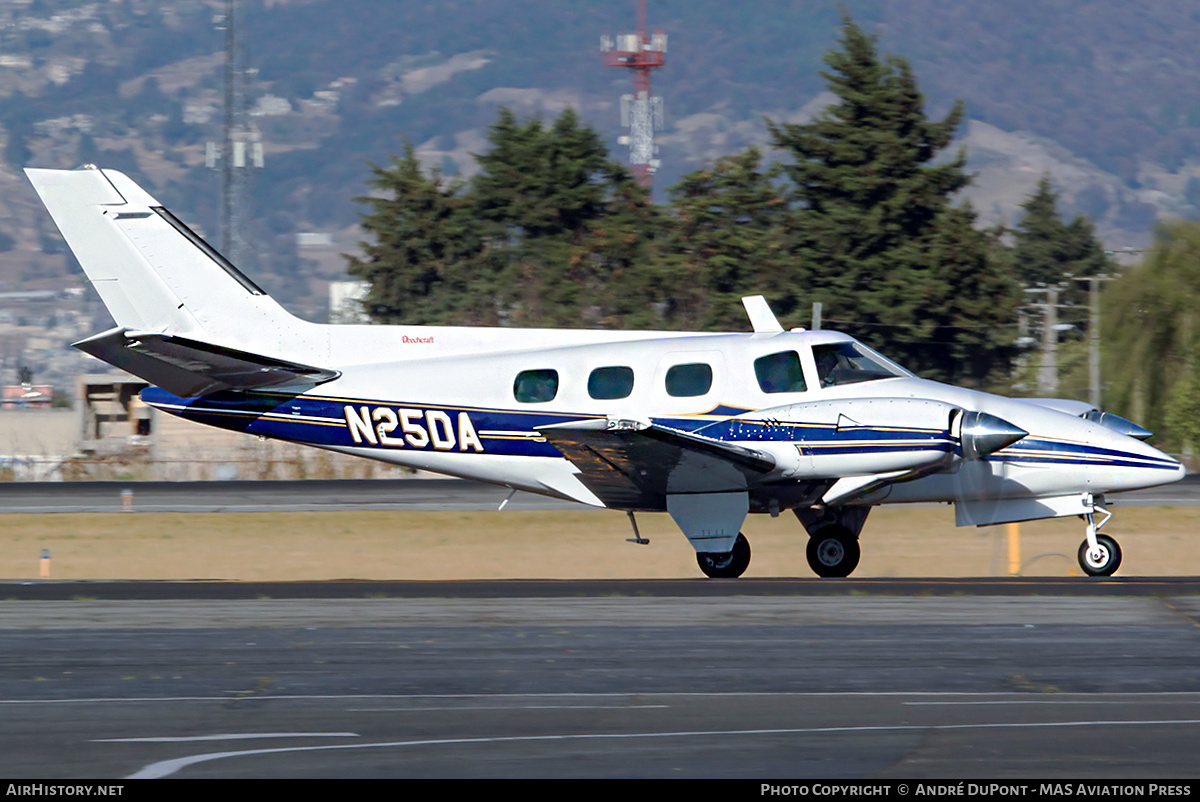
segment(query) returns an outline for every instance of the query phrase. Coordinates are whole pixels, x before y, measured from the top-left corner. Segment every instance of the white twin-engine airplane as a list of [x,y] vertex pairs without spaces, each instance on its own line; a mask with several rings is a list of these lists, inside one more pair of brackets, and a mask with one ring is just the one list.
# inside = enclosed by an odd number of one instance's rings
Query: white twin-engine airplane
[[159,409],[203,423],[626,512],[641,543],[633,513],[667,511],[696,550],[700,569],[710,577],[738,577],[747,569],[751,550],[740,530],[748,513],[793,512],[808,533],[807,561],[823,577],[847,577],[860,560],[859,535],[872,505],[901,502],[954,502],[959,527],[1075,515],[1087,521],[1078,561],[1089,575],[1111,575],[1122,560],[1117,542],[1097,532],[1108,518],[1104,494],[1176,481],[1185,475],[1182,464],[1141,441],[1151,434],[1135,424],[1081,402],[1049,399],[1009,399],[923,380],[853,339],[832,331],[784,331],[761,296],[743,299],[754,333],[699,333],[314,324],[295,318],[127,176],[89,166],[71,171],[28,169],[27,174],[118,326],[74,345],[151,383],[141,398]]

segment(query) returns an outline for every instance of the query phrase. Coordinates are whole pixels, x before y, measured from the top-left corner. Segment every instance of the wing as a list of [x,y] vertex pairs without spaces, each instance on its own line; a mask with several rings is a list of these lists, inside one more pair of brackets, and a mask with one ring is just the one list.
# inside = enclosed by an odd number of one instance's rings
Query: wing
[[293,385],[315,385],[337,378],[340,372],[272,358],[195,340],[153,332],[133,332],[119,327],[73,344],[78,348],[181,397],[192,397],[226,389],[242,390]]
[[623,509],[664,509],[667,495],[745,491],[777,467],[775,459],[768,453],[652,423],[593,419],[541,427],[537,430],[581,471],[580,481],[608,506]]

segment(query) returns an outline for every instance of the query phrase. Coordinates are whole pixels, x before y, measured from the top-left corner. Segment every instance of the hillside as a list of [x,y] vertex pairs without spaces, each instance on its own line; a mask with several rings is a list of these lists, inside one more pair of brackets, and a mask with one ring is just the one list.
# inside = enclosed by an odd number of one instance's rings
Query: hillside
[[[383,162],[408,139],[428,165],[468,175],[501,105],[524,115],[552,115],[570,104],[609,139],[614,157],[621,158],[618,98],[630,89],[627,72],[601,66],[598,37],[634,27],[634,3],[573,0],[452,0],[435,4],[398,0],[360,0],[351,7],[326,0],[246,2],[244,25],[252,115],[265,143],[266,165],[252,180],[256,264],[250,266],[268,289],[307,317],[322,317],[326,283],[344,272],[340,253],[355,248],[358,206],[351,200],[364,192],[368,161]],[[1056,177],[1066,212],[1090,214],[1110,248],[1143,247],[1157,217],[1196,215],[1200,195],[1200,57],[1191,45],[1200,33],[1200,11],[1183,4],[1070,0],[1052,5],[1023,0],[992,6],[937,0],[850,1],[844,5],[864,28],[879,32],[882,50],[903,55],[912,62],[934,117],[962,97],[971,119],[961,133],[977,178],[968,193],[986,222],[1019,220],[1019,205],[1046,170]],[[88,161],[129,171],[195,226],[216,236],[217,174],[204,166],[205,142],[219,138],[223,33],[213,21],[224,3],[201,0],[126,0],[119,2],[0,0],[0,111],[5,159],[0,169],[0,277],[9,289],[54,289],[75,282],[57,235],[18,170],[23,166],[71,167]],[[821,56],[836,40],[840,15],[835,3],[651,2],[650,23],[671,36],[667,66],[654,77],[667,111],[655,195],[712,159],[767,140],[764,118],[799,121],[822,107]]]

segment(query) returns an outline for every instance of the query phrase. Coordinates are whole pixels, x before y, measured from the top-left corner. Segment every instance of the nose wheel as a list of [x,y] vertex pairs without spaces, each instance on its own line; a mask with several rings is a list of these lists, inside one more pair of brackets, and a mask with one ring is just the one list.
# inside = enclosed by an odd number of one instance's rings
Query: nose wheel
[[[1110,519],[1112,514],[1107,512],[1102,504],[1096,504],[1092,496],[1087,495],[1084,502],[1089,511],[1083,516],[1087,523],[1086,536],[1079,549],[1078,560],[1083,571],[1090,576],[1110,576],[1119,568],[1122,557],[1121,549],[1115,539],[1107,535],[1098,534],[1098,530]],[[1094,515],[1098,513],[1105,517],[1097,524]]]
[[1096,535],[1096,546],[1093,548],[1086,539],[1081,543],[1078,554],[1079,563],[1084,572],[1090,576],[1111,576],[1120,566],[1122,555],[1121,550],[1116,540],[1107,535]]

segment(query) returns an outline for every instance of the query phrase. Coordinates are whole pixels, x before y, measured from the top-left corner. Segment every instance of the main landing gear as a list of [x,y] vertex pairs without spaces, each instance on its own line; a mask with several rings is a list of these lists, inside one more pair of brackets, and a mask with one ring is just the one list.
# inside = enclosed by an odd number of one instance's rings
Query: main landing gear
[[821,528],[810,536],[806,554],[810,566],[817,575],[824,578],[837,578],[849,576],[858,565],[861,552],[857,537],[847,528],[836,524]]
[[[1087,523],[1086,536],[1079,549],[1078,560],[1083,571],[1090,576],[1111,576],[1120,566],[1122,555],[1117,541],[1110,536],[1098,534],[1098,530],[1113,516],[1103,507],[1103,500],[1098,505],[1090,495],[1085,498],[1085,506],[1089,511],[1083,516]],[[1104,516],[1100,523],[1095,523],[1094,516],[1098,513]]]
[[751,551],[748,541],[743,534],[739,532],[731,552],[697,552],[697,561],[702,573],[711,578],[736,578],[741,576],[748,567],[751,557]]
[[836,506],[832,507],[797,507],[792,510],[810,536],[806,552],[808,562],[815,575],[824,578],[841,578],[849,576],[857,567],[861,554],[859,536],[871,508],[867,506]]

